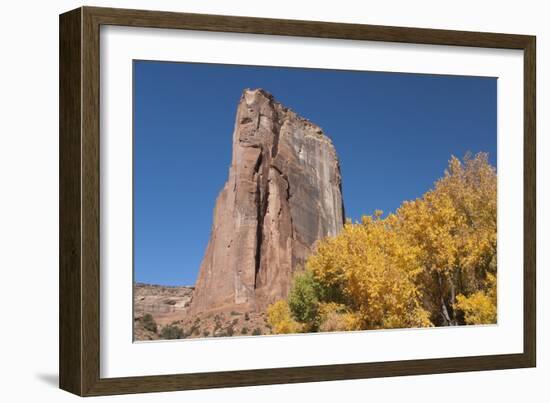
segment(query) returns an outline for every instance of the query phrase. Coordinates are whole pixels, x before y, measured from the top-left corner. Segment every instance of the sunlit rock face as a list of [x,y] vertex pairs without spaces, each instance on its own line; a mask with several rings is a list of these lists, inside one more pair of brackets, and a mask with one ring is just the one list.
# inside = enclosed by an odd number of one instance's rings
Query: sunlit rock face
[[216,201],[210,239],[201,265],[191,308],[194,313],[231,309],[246,311],[263,310],[270,303],[287,296],[294,271],[301,269],[315,242],[319,239],[337,234],[343,226],[344,214],[341,177],[338,158],[332,142],[319,127],[277,102],[272,95],[261,89],[244,91],[238,105],[233,136],[232,160],[228,178]]

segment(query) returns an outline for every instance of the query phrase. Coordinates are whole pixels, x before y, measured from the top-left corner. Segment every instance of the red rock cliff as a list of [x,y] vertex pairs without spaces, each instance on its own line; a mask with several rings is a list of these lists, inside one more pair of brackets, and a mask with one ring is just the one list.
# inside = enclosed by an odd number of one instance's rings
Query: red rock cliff
[[329,235],[336,235],[343,226],[344,215],[339,164],[335,149],[331,141],[320,128],[277,102],[272,95],[261,89],[244,91],[238,106],[233,138],[233,154],[228,178],[216,201],[210,239],[201,265],[191,309],[195,314],[220,309],[261,310],[274,301],[287,296],[293,274],[305,261],[315,241]]

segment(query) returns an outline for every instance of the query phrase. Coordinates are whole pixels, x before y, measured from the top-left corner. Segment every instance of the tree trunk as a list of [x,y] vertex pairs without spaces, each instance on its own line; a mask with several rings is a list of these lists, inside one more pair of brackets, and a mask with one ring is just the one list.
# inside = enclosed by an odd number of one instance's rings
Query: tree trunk
[[445,302],[443,297],[441,295],[441,304],[442,316],[444,321],[443,325],[446,326],[451,326],[452,324],[452,322],[447,309]]
[[451,277],[450,279],[449,277],[450,284],[451,298],[450,305],[452,309],[452,316],[451,325],[456,326],[457,324],[456,315],[454,307],[454,305],[456,301],[456,290],[454,282]]
[[439,290],[441,309],[441,313],[443,320],[443,326],[450,326],[452,323],[447,307],[445,302],[444,293],[444,285],[442,277],[440,272],[437,272],[437,277],[439,285]]

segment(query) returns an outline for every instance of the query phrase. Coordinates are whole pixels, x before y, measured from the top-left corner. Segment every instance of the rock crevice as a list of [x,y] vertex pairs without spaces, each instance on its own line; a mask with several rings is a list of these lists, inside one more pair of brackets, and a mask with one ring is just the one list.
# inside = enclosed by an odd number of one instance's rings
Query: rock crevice
[[260,311],[276,300],[287,296],[294,272],[302,267],[316,240],[337,234],[343,226],[344,216],[339,162],[333,144],[320,128],[279,103],[266,90],[244,90],[238,106],[233,137],[232,161],[228,180],[216,200],[211,235],[200,269],[191,310],[196,313],[227,309]]

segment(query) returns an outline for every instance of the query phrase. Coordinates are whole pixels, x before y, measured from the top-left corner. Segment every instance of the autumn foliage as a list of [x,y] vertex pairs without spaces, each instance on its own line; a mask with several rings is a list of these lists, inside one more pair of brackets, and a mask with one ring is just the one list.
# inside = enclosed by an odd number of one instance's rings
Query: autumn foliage
[[496,323],[497,313],[496,306],[497,178],[495,169],[490,165],[486,154],[480,153],[474,157],[467,155],[462,161],[452,156],[444,176],[435,183],[434,187],[417,200],[404,202],[396,212],[383,217],[383,212],[377,211],[371,216],[363,216],[361,222],[347,222],[339,235],[320,240],[306,263],[305,270],[298,271],[288,298],[269,307],[267,320],[275,333],[400,328]]

